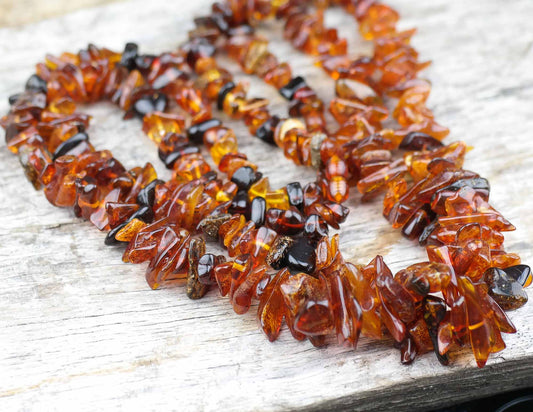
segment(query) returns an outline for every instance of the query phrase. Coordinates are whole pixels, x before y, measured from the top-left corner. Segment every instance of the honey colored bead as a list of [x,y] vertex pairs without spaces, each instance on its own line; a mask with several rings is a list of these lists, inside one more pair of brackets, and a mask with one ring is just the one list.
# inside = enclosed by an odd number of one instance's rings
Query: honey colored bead
[[151,140],[159,144],[163,138],[169,133],[174,133],[179,134],[184,132],[185,122],[182,116],[174,114],[167,114],[159,112],[152,112],[143,117],[143,130]]
[[270,189],[270,185],[269,182],[268,177],[261,177],[259,180],[251,185],[248,191],[249,198],[253,200],[256,197],[260,197],[265,198],[266,194]]
[[274,275],[272,280],[268,284],[259,298],[258,315],[259,322],[263,331],[271,342],[275,341],[278,337],[280,332],[283,319],[285,312],[285,306],[282,294],[280,288],[281,284],[291,275],[287,269],[283,269]]
[[135,237],[138,232],[147,226],[145,222],[139,219],[133,218],[126,223],[115,235],[115,239],[120,242],[129,242]]
[[271,208],[275,208],[279,209],[286,210],[290,209],[290,205],[288,196],[285,187],[277,190],[271,191],[267,191],[264,195],[265,200],[267,205],[267,210]]

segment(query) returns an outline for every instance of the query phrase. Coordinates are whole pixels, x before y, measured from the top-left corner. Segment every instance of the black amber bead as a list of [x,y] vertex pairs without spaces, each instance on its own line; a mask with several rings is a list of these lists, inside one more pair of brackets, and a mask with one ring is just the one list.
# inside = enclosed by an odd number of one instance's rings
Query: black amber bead
[[224,256],[216,256],[212,254],[208,253],[200,257],[198,261],[198,265],[197,269],[198,273],[198,279],[200,283],[207,285],[213,285],[217,283],[214,272],[214,267],[219,264],[225,261]]
[[240,190],[248,190],[250,186],[260,178],[261,174],[254,171],[251,167],[243,166],[236,170],[231,177],[231,181],[238,185]]
[[303,190],[301,184],[298,182],[295,182],[287,184],[286,188],[290,204],[300,209],[301,210],[303,206]]
[[135,57],[135,69],[139,70],[143,75],[147,75],[151,67],[154,60],[155,60],[156,56],[152,55],[140,55]]
[[223,14],[221,13],[212,13],[211,16],[210,16],[213,22],[220,31],[222,33],[227,33],[230,27]]
[[154,93],[153,95],[143,96],[134,102],[133,106],[133,110],[137,117],[142,118],[147,114],[155,111],[164,112],[167,106],[168,100],[165,94]]
[[46,94],[47,92],[47,82],[39,76],[35,74],[32,74],[27,81],[25,86],[25,90],[35,92],[41,92]]
[[436,192],[431,199],[433,200],[439,192],[450,191],[457,191],[466,186],[473,188],[487,200],[489,198],[490,190],[490,184],[488,180],[479,176],[478,178],[464,179],[460,179]]
[[417,210],[407,221],[402,228],[402,235],[411,240],[414,240],[420,237],[424,230],[434,219],[436,215],[431,209],[430,204],[425,204]]
[[266,203],[264,197],[256,196],[252,201],[250,207],[250,215],[249,219],[255,223],[256,228],[262,227],[265,223]]
[[211,118],[200,123],[194,124],[190,126],[187,130],[187,134],[190,141],[197,144],[203,144],[203,137],[206,131],[214,127],[220,126],[222,124],[221,121],[215,118]]
[[323,237],[328,235],[328,225],[319,215],[313,214],[308,216],[305,222],[304,227],[304,236],[308,238],[310,241],[315,242],[319,241]]
[[443,146],[443,145],[440,141],[429,135],[421,132],[409,132],[403,139],[399,146],[400,149],[407,150],[419,151],[424,150],[433,150]]
[[188,154],[199,153],[200,149],[196,146],[185,146],[180,149],[170,153],[165,153],[160,150],[158,151],[159,157],[163,162],[168,169],[172,169],[176,161],[181,157]]
[[424,228],[418,239],[419,245],[424,247],[427,243],[428,239],[431,235],[434,230],[439,226],[438,218],[436,218]]
[[125,227],[129,220],[128,221],[121,224],[112,229],[108,232],[104,241],[105,245],[109,245],[109,246],[127,243],[127,242],[120,241],[115,238],[116,234],[123,228]]
[[59,157],[68,154],[80,144],[89,140],[88,135],[84,132],[80,132],[60,144],[56,149],[53,155],[53,160],[55,160]]
[[147,206],[142,206],[133,214],[131,216],[128,220],[131,220],[135,218],[140,220],[146,223],[150,223],[152,222],[154,218],[154,214],[151,206],[145,205]]
[[297,77],[292,78],[287,84],[280,89],[279,88],[279,92],[284,98],[288,100],[292,100],[296,91],[306,86],[306,82],[305,81],[301,76],[297,76]]
[[155,179],[149,183],[143,188],[139,192],[137,196],[137,203],[140,205],[152,207],[154,203],[155,199],[155,190],[157,185],[165,183],[159,179]]
[[235,196],[232,200],[229,210],[231,214],[237,213],[246,215],[248,211],[249,206],[248,193],[243,190],[239,190]]
[[288,268],[294,272],[303,272],[311,275],[315,269],[316,252],[314,246],[304,238],[296,239],[294,243],[288,250],[286,259]]
[[18,94],[11,95],[8,97],[8,101],[9,105],[14,105],[18,100],[21,96],[22,94],[20,93],[16,93]]
[[278,116],[274,115],[263,123],[256,131],[255,136],[264,142],[272,145],[276,145],[274,138],[274,132],[276,127],[280,121],[280,119]]
[[528,265],[521,264],[513,266],[506,268],[502,270],[507,273],[508,276],[520,283],[524,287],[528,287],[532,282],[532,274],[531,269]]
[[136,66],[135,61],[138,55],[138,45],[130,42],[126,44],[123,52],[121,58],[120,64],[125,67],[129,70],[133,70]]
[[224,84],[220,89],[217,98],[217,109],[219,110],[223,110],[223,104],[226,96],[230,91],[234,89],[236,85],[232,82],[231,81],[229,82]]

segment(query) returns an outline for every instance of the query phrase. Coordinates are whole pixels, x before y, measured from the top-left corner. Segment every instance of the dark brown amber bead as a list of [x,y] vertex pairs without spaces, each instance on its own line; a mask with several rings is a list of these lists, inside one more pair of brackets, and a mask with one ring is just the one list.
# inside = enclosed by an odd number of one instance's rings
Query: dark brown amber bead
[[200,299],[206,294],[209,288],[206,284],[200,281],[199,276],[199,261],[202,256],[205,255],[205,241],[201,238],[195,238],[190,241],[188,257],[189,267],[187,277],[187,283],[186,287],[187,295],[190,299]]
[[308,216],[305,222],[304,227],[304,234],[310,241],[317,242],[322,238],[328,235],[328,225],[319,215],[313,214]]
[[288,249],[286,259],[287,265],[291,271],[298,272],[302,272],[308,274],[312,274],[315,269],[316,254],[314,246],[305,238],[301,238],[296,240],[292,246]]
[[289,183],[286,187],[287,193],[289,200],[290,205],[296,207],[300,210],[303,206],[303,190],[301,184],[298,182],[292,182],[294,183]]
[[424,317],[428,330],[429,335],[431,339],[435,353],[440,363],[446,366],[449,362],[447,354],[441,355],[438,347],[438,330],[441,323],[445,317],[447,311],[445,302],[441,298],[433,296],[428,296],[423,300]]
[[528,301],[528,296],[519,282],[507,274],[505,270],[493,267],[488,269],[483,275],[483,279],[488,286],[488,293],[498,304],[503,310],[514,310],[524,305]]
[[249,166],[243,166],[234,171],[231,177],[231,181],[238,185],[240,190],[248,190],[251,185],[255,182],[261,178],[261,174],[257,172]]
[[212,285],[216,284],[216,280],[215,275],[214,268],[221,263],[225,262],[225,257],[220,255],[218,256],[209,253],[202,255],[198,261],[198,280],[202,283],[206,285]]
[[204,135],[206,131],[212,128],[220,126],[222,124],[220,120],[213,118],[191,125],[187,130],[187,135],[190,141],[197,144],[201,144],[203,141]]
[[433,150],[443,146],[441,142],[433,137],[425,133],[419,132],[410,132],[404,137],[399,146],[400,149],[407,150],[419,151],[426,150]]
[[257,196],[252,201],[250,205],[250,220],[255,223],[256,227],[262,227],[265,223],[266,206],[266,202],[263,197]]
[[418,239],[426,227],[432,222],[435,217],[435,213],[431,209],[431,208],[427,203],[420,208],[410,217],[402,228],[402,234],[409,239],[412,240]]
[[267,209],[265,219],[266,225],[274,230],[281,235],[293,236],[301,232],[304,227],[304,218],[300,212],[294,207],[288,210],[284,210],[273,208]]
[[533,278],[530,266],[525,265],[521,264],[519,265],[512,266],[503,269],[507,275],[521,284],[524,288],[530,286],[532,282]]

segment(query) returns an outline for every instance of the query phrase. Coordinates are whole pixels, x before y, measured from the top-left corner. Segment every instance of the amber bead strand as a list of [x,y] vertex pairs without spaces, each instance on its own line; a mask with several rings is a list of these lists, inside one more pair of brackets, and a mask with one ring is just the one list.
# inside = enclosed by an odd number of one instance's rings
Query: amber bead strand
[[[463,156],[464,154],[464,147],[459,149],[459,155],[455,154],[455,156],[461,159],[461,160],[459,160],[462,164],[462,154]],[[517,258],[510,255],[509,256],[506,263],[509,264],[509,260],[510,258],[511,263],[515,258]],[[419,136],[418,135],[418,139],[419,140],[424,140],[419,138],[421,138],[421,136]],[[410,138],[412,141],[413,139],[413,135],[411,135]],[[461,151],[463,151],[463,152],[461,155]],[[417,136],[414,136],[415,137],[417,137]],[[416,140],[415,138],[414,140]],[[453,153],[453,150],[452,151]],[[482,184],[482,181],[481,182]]]
[[[418,264],[396,274],[394,278],[379,256],[366,267],[358,269],[344,262],[338,251],[337,237],[330,241],[324,238],[318,242],[315,277],[302,273],[291,275],[285,268],[274,277],[260,275],[246,269],[260,263],[262,259],[252,259],[244,253],[228,264],[210,265],[219,258],[203,254],[205,249],[201,240],[194,239],[188,252],[184,249],[190,242],[190,232],[179,227],[194,227],[195,211],[213,214],[203,225],[206,232],[222,236],[225,244],[238,249],[234,252],[248,252],[246,241],[254,229],[241,217],[228,219],[219,213],[227,207],[227,202],[217,209],[213,194],[204,196],[208,184],[216,180],[216,175],[207,171],[200,179],[194,179],[190,173],[176,172],[173,180],[164,185],[154,185],[154,210],[163,216],[150,226],[145,225],[134,233],[124,257],[151,261],[147,272],[158,276],[158,280],[174,280],[180,277],[181,271],[188,266],[188,296],[201,297],[206,291],[200,279],[202,274],[209,274],[217,268],[222,273],[214,278],[222,285],[226,285],[235,307],[234,295],[246,303],[256,294],[260,299],[259,314],[263,328],[269,337],[276,338],[284,317],[297,340],[307,337],[315,344],[324,343],[324,337],[332,331],[336,331],[338,341],[355,346],[360,329],[371,336],[381,337],[383,324],[401,345],[403,362],[411,362],[416,353],[434,348],[442,362],[446,362],[444,355],[452,343],[464,336],[469,336],[479,365],[483,365],[489,353],[503,349],[500,331],[510,332],[514,329],[501,310],[487,294],[483,282],[473,290],[468,289],[469,279],[454,273],[449,258],[446,265]],[[74,67],[62,68],[58,76],[68,93],[77,92],[81,97],[89,86],[106,82],[94,82],[96,68],[106,76],[105,68],[93,61],[77,86],[72,87],[72,74],[78,73]],[[494,286],[514,276],[527,285],[530,273],[516,267],[485,272],[484,279]],[[24,105],[13,104],[10,121],[19,132],[29,126],[18,121],[25,117],[34,116],[38,110],[24,112]],[[474,332],[460,329],[466,320],[458,315],[468,310],[482,319],[483,326]],[[287,253],[289,238],[281,237],[264,259],[271,262]],[[363,300],[375,295],[377,310],[363,311],[355,297]],[[134,91],[139,75],[134,73],[131,81],[120,85],[121,93]],[[444,302],[426,293],[442,290],[451,310],[447,316]],[[251,245],[260,251],[264,243],[259,228]],[[447,296],[465,297],[454,308]],[[93,48],[89,49],[99,64],[105,57]],[[476,233],[473,225],[474,232],[463,230],[464,241]],[[507,296],[507,302],[521,303],[517,296]],[[485,310],[484,316],[478,312],[475,305],[481,305]],[[71,188],[72,174],[65,181],[67,188]],[[64,59],[72,63],[76,60],[71,54]],[[237,312],[245,310],[247,306],[239,303]],[[498,299],[498,295],[492,287],[489,292]],[[428,281],[427,291],[419,286]],[[244,294],[235,293],[244,285]],[[195,108],[194,115],[204,112]],[[347,305],[339,306],[339,301],[345,301]],[[203,256],[209,256],[201,266]],[[259,277],[257,290],[253,286]],[[140,62],[150,59],[145,56]],[[201,170],[194,168],[196,174]]]

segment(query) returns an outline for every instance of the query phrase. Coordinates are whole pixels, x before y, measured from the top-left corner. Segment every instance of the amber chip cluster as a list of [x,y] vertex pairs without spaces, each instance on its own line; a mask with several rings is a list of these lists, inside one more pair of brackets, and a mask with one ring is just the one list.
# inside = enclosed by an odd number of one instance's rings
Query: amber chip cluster
[[[417,74],[428,66],[409,43],[416,30],[397,31],[398,13],[387,5],[373,0],[302,1],[226,0],[213,4],[210,15],[196,18],[188,40],[174,51],[157,55],[141,54],[137,45],[129,42],[121,54],[91,45],[79,52],[46,57],[26,83],[24,92],[10,97],[10,112],[0,120],[9,150],[17,155],[28,179],[54,206],[67,207],[106,233],[105,244],[124,246],[123,262],[147,263],[146,280],[151,288],[174,283],[184,284],[188,298],[201,299],[212,287],[228,298],[237,315],[256,308],[260,326],[271,342],[277,339],[285,323],[293,337],[323,347],[333,335],[339,344],[355,348],[360,336],[393,340],[403,363],[411,363],[417,355],[432,351],[442,364],[448,364],[454,348],[470,345],[479,368],[484,366],[490,354],[506,348],[501,334],[517,331],[503,310],[513,310],[528,302],[524,288],[532,283],[531,271],[516,254],[505,252],[502,233],[515,227],[489,204],[490,184],[481,175],[461,168],[469,147],[463,142],[441,143],[450,131],[437,123],[426,103],[432,85]],[[428,259],[393,274],[380,255],[363,267],[345,261],[339,249],[339,235],[328,236],[329,228],[339,229],[350,211],[345,204],[353,187],[366,203],[383,196],[383,216],[408,239],[415,240],[427,250]],[[160,160],[173,174],[168,181],[159,180],[151,163],[128,170],[107,150],[95,150],[87,133],[91,117],[77,111],[77,104],[110,101],[124,111],[124,119],[138,118],[146,135],[157,145]],[[302,186],[298,181],[276,189],[239,148],[236,133],[212,115],[217,111],[232,119],[241,120],[263,145],[278,146],[294,164],[316,168],[317,180]],[[268,39],[255,34],[255,27],[273,17],[283,22],[285,39],[297,49],[316,57],[318,66],[335,80],[335,98],[326,105],[303,77],[294,75],[288,62],[281,62],[268,48]],[[224,54],[238,62],[244,73],[257,76],[276,89],[288,102],[288,117],[270,115],[268,99],[248,96],[248,84],[234,81],[233,75],[218,64],[217,57]],[[362,37],[373,43],[373,56],[349,58],[346,41],[324,23],[324,10],[331,6],[340,7],[355,18]],[[210,241],[223,245],[228,255],[218,255],[207,251]],[[325,122],[326,109],[337,123],[333,128]]]

